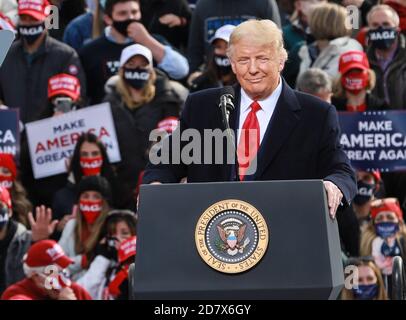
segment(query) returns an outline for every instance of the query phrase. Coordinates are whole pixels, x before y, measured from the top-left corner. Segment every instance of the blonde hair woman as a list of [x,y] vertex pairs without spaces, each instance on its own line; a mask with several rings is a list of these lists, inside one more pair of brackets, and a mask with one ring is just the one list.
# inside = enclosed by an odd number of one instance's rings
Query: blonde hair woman
[[108,182],[103,176],[89,176],[82,179],[78,186],[78,205],[74,206],[72,217],[65,226],[59,243],[65,252],[74,262],[69,267],[70,272],[73,280],[78,279],[88,267],[95,255],[94,249],[99,242],[104,236],[102,232],[105,220],[110,209],[111,195],[111,190]]
[[106,88],[107,94],[104,100],[110,103],[111,107],[121,154],[121,162],[116,165],[116,170],[121,186],[122,202],[120,206],[136,210],[135,199],[135,192],[140,175],[148,162],[149,136],[151,131],[157,128],[169,133],[176,127],[180,111],[181,101],[172,86],[167,76],[161,71],[153,67],[152,52],[146,47],[139,44],[135,44],[125,48],[121,53],[119,74],[109,79]]
[[350,37],[352,28],[346,25],[347,12],[345,8],[339,5],[331,3],[323,3],[313,8],[310,14],[309,25],[311,32],[316,41],[310,45],[303,45],[299,50],[299,56],[301,60],[299,75],[309,68],[319,68],[327,72],[333,80],[338,74],[338,70],[339,58],[342,53],[352,50],[363,50],[362,46],[355,40]]
[[386,292],[381,272],[374,262],[373,263],[373,258],[367,257],[363,257],[359,258],[352,258],[348,260],[348,265],[352,265],[357,267],[358,275],[358,288],[349,289],[343,288],[341,295],[341,300],[388,300],[387,292]]
[[364,256],[373,256],[376,264],[381,270],[384,275],[392,275],[393,256],[400,256],[405,260],[405,249],[406,229],[403,218],[403,214],[400,208],[399,201],[395,198],[383,198],[385,199],[374,200],[371,204],[371,221],[367,227],[362,233],[361,238],[360,253]]
[[362,112],[369,110],[377,110],[386,108],[385,101],[371,94],[371,92],[375,86],[376,82],[375,72],[371,68],[366,54],[362,51],[357,51],[355,50],[346,52],[340,56],[339,65],[339,75],[335,80],[333,91],[334,91],[333,103],[339,111]]

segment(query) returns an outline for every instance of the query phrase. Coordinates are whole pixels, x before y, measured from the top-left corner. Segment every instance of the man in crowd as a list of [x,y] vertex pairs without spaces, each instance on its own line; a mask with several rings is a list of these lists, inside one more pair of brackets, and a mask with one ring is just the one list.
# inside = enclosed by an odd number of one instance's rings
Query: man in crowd
[[99,103],[103,98],[105,93],[104,88],[106,81],[118,72],[121,52],[124,48],[134,43],[139,43],[150,49],[158,68],[166,72],[168,76],[176,80],[184,78],[188,73],[189,69],[187,60],[181,54],[177,52],[168,45],[164,45],[152,36],[145,28],[140,21],[141,15],[139,0],[107,0],[105,8],[105,21],[108,26],[105,30],[104,35],[87,44],[81,49],[80,54],[81,60],[84,67],[88,83],[88,93],[91,104]]
[[88,292],[76,283],[70,281],[68,277],[65,275],[64,270],[73,262],[63,251],[59,244],[52,240],[42,240],[32,245],[25,256],[23,261],[26,278],[11,286],[3,293],[2,300],[7,300],[12,299],[17,295],[22,295],[33,300],[92,300]]
[[387,5],[376,5],[370,11],[367,17],[369,30],[368,35],[369,40],[367,54],[370,64],[376,75],[376,85],[372,93],[376,96],[384,98],[390,109],[406,109],[406,40],[405,36],[399,33],[399,17],[395,10]]
[[[280,76],[288,55],[283,46],[282,33],[275,23],[269,20],[249,20],[237,26],[231,34],[228,51],[233,71],[236,75],[239,85],[234,87],[236,109],[230,115],[230,127],[236,131],[236,165],[225,163],[217,166],[214,155],[210,155],[211,165],[207,164],[207,155],[202,142],[200,151],[204,164],[195,163],[187,164],[181,159],[180,164],[171,163],[171,158],[164,154],[164,159],[170,159],[168,164],[148,164],[143,180],[144,183],[175,183],[187,176],[188,182],[270,180],[323,179],[327,194],[331,217],[335,217],[336,211],[340,204],[348,205],[356,192],[355,174],[346,155],[339,144],[339,126],[336,112],[333,106],[311,96],[292,90]],[[188,96],[180,122],[180,135],[185,130],[191,128],[198,130],[203,138],[203,130],[224,128],[218,107],[218,103],[225,89],[209,89]],[[181,142],[181,148],[187,144]]]
[[324,71],[318,68],[310,68],[304,72],[298,77],[297,84],[297,88],[298,90],[318,97],[326,102],[331,103],[332,91],[332,82],[328,74]]
[[[19,19],[18,30],[20,37],[11,47],[5,60],[0,70],[0,99],[6,105],[12,108],[18,108],[20,111],[20,118],[24,123],[36,120],[42,111],[48,105],[47,89],[48,79],[52,76],[59,73],[67,73],[79,77],[83,89],[85,86],[85,79],[79,59],[75,51],[65,44],[54,39],[47,34],[46,25],[48,0],[20,0],[18,4]],[[86,95],[82,89],[82,98]]]

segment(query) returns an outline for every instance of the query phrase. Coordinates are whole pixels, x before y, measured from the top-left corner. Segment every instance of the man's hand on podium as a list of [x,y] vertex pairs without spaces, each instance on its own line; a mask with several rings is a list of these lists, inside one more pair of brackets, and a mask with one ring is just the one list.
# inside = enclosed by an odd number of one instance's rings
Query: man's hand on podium
[[343,197],[343,195],[339,188],[333,183],[330,181],[323,181],[324,186],[327,193],[327,195],[329,211],[331,218],[334,219],[335,218],[337,209]]

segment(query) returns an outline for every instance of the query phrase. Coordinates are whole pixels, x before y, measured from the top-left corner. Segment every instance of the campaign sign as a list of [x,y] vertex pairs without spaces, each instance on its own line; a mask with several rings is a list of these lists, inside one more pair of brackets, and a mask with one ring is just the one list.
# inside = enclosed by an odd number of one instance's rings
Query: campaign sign
[[377,170],[383,172],[402,171],[406,171],[406,111],[369,111],[364,113],[352,112],[339,112],[339,120],[341,128],[341,134],[340,141],[354,169],[366,171]]
[[118,142],[109,103],[101,104],[66,113],[61,115],[29,123],[26,124],[27,134],[31,161],[35,178],[37,179],[66,172],[66,160],[72,156],[77,141],[82,133],[86,132],[90,132],[94,134],[103,142],[106,147],[110,162],[117,162],[121,160]]
[[20,139],[19,120],[19,116],[18,109],[0,109],[0,153],[6,153],[13,154],[16,160],[18,159],[19,153]]

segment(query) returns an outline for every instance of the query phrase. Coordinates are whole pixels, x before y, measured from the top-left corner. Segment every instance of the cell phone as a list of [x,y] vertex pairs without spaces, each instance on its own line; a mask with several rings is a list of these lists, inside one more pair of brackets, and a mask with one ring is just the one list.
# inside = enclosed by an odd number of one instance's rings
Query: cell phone
[[116,248],[116,244],[119,240],[115,237],[107,237],[107,243],[108,247],[115,248]]
[[71,111],[74,110],[74,104],[72,99],[68,97],[56,97],[53,102],[55,111],[58,112],[66,113]]

